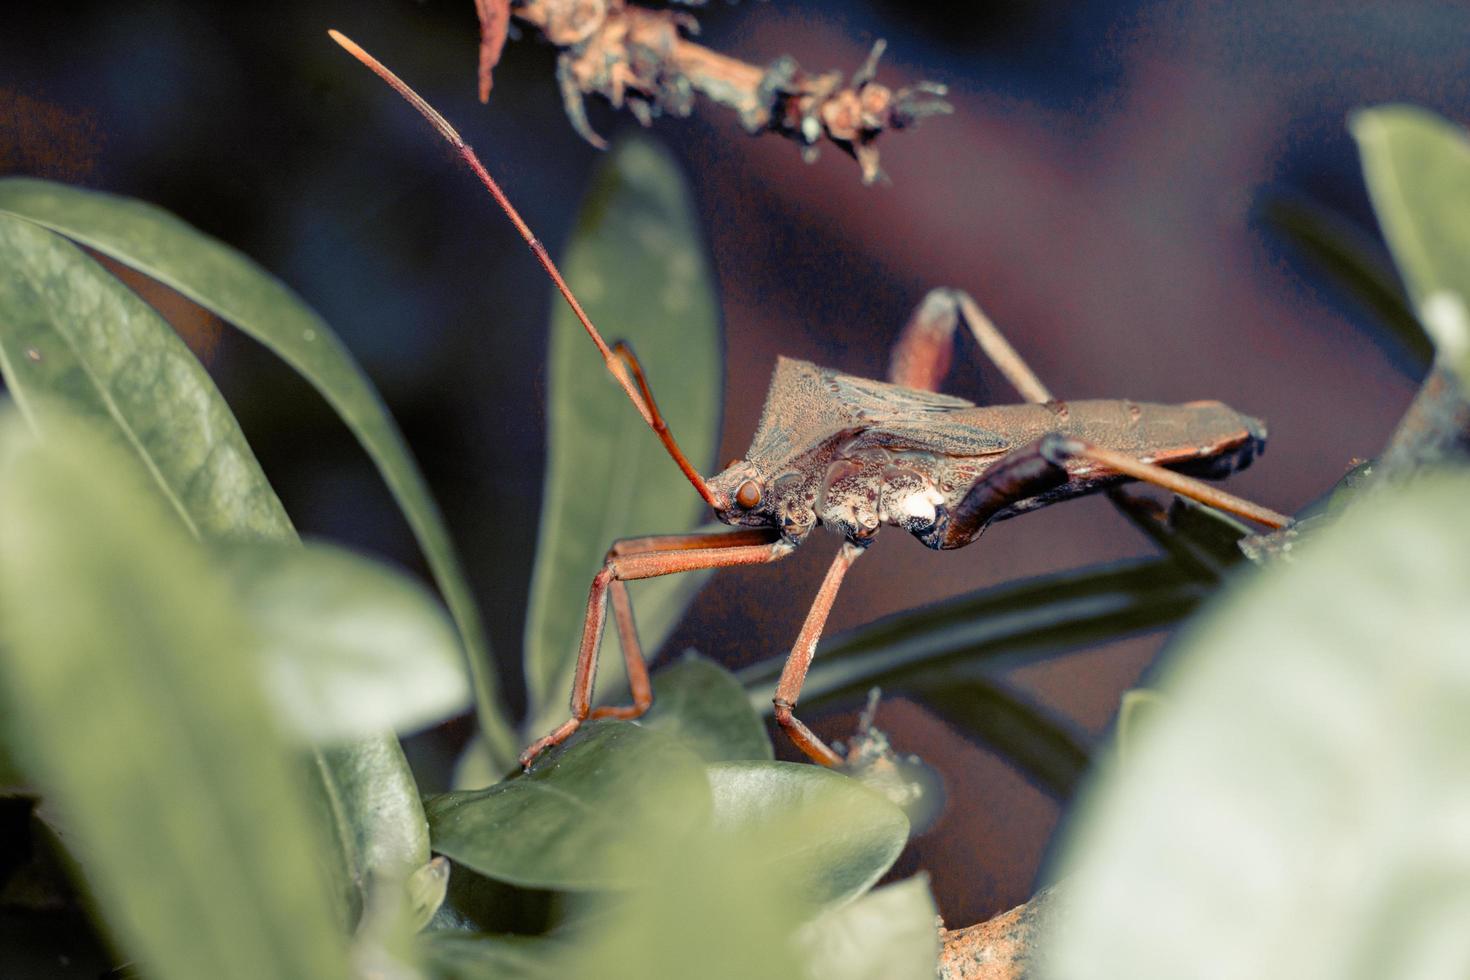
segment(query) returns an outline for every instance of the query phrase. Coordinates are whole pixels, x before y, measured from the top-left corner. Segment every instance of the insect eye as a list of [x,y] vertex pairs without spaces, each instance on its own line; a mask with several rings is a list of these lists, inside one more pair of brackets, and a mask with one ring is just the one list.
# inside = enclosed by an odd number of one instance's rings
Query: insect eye
[[758,506],[762,499],[762,489],[755,480],[746,480],[739,487],[736,494],[736,503],[745,510],[751,510]]

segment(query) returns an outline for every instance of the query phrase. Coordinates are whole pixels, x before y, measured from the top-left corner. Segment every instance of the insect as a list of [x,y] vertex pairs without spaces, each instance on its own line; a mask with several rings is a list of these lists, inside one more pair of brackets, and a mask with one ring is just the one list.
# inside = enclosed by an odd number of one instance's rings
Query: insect
[[[779,358],[753,442],[746,456],[708,479],[699,473],[680,448],[658,408],[637,359],[624,344],[608,345],[582,308],[546,251],[466,142],[441,115],[381,63],[337,31],[330,36],[413,105],[454,148],[511,220],[582,325],[609,371],[701,498],[733,532],[656,535],[614,542],[591,585],[566,723],[528,746],[519,760],[527,768],[542,751],[565,740],[590,718],[638,718],[652,705],[652,689],[638,640],[626,582],[687,571],[773,563],[791,554],[820,523],[844,538],[805,619],[775,689],[775,718],[794,743],[816,763],[838,767],[844,760],[793,714],[819,638],[845,575],[884,524],[904,528],[931,548],[948,551],[973,543],[988,524],[1132,480],[1145,481],[1272,528],[1288,526],[1292,519],[1195,479],[1225,477],[1247,465],[1265,448],[1265,425],[1214,400],[1164,406],[1123,400],[1057,401],[967,293],[937,289],[922,302],[900,335],[886,382],[862,379],[789,358]],[[946,372],[960,322],[1023,398],[1024,404],[985,407],[935,391]],[[623,707],[590,706],[599,647],[609,604],[624,653],[633,703]]]

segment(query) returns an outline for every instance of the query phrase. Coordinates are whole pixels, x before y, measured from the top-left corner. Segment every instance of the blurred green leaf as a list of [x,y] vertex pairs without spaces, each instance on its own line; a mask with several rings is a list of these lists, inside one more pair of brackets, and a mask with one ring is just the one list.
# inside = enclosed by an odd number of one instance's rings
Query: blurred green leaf
[[828,911],[801,928],[796,938],[804,953],[811,980],[935,980],[939,950],[938,911],[929,890],[927,875],[920,875],[874,891],[848,905]]
[[559,980],[576,975],[565,972],[565,961],[569,951],[567,942],[538,936],[490,935],[438,931],[423,934],[420,938],[421,957],[437,980],[484,980],[491,977],[501,980]]
[[203,552],[163,513],[136,464],[97,437],[62,431],[52,416],[50,443],[13,454],[0,471],[0,621],[3,625],[5,721],[11,743],[55,803],[108,923],[124,946],[160,978],[346,977],[345,952],[316,853],[316,840],[291,756],[277,736],[253,666],[252,640],[224,581]]
[[666,733],[708,762],[744,760],[768,760],[773,758],[772,746],[761,717],[753,708],[740,683],[728,670],[690,651],[680,660],[658,671],[652,678],[656,702],[641,723],[645,727]]
[[[1053,656],[1086,644],[1102,642],[1173,624],[1191,612],[1216,586],[1171,559],[1142,559],[1062,572],[993,588],[892,616],[822,641],[803,690],[803,705],[824,699],[861,698],[874,685],[900,690],[910,681],[928,683],[934,672],[961,664],[982,665],[997,673]],[[758,709],[770,712],[770,690],[784,663],[778,657],[736,672]]]
[[1128,765],[1144,739],[1144,735],[1168,704],[1168,700],[1152,689],[1138,688],[1123,692],[1116,722],[1115,743],[1120,765]]
[[914,677],[904,685],[904,692],[914,694],[922,704],[967,735],[994,749],[1046,792],[1066,802],[1089,767],[1091,751],[1088,738],[1070,720],[1023,695],[1001,679],[987,676],[985,671],[960,669],[934,671],[926,677]]
[[1370,196],[1386,238],[1419,317],[1445,362],[1458,373],[1462,386],[1470,386],[1470,140],[1463,129],[1423,109],[1404,105],[1391,105],[1355,112],[1349,125],[1359,147]]
[[1433,347],[1410,306],[1388,256],[1379,243],[1349,219],[1325,207],[1300,198],[1281,195],[1268,198],[1260,211],[1267,224],[1328,278],[1368,309],[1392,340],[1421,367],[1427,367],[1433,357]]
[[591,920],[563,961],[561,976],[596,977],[600,980],[684,980],[693,976],[706,980],[809,980],[793,938],[793,929],[812,912],[787,886],[790,868],[767,861],[758,841],[750,837],[714,834],[706,827],[678,848],[669,847],[650,855],[647,884],[623,895],[602,896],[597,906],[602,913]]
[[155,484],[191,532],[204,537],[234,536],[294,541],[292,528],[229,410],[201,365],[169,326],[152,309],[74,245],[36,225],[0,213],[0,311],[0,363],[13,396],[39,434],[49,435],[52,408],[104,420],[146,465]]
[[705,818],[710,803],[699,758],[667,736],[627,722],[589,722],[573,739],[542,754],[530,772],[479,791],[452,792],[426,800],[433,850],[486,876],[528,887],[572,890],[617,887],[638,879],[648,852],[677,840]]
[[[608,372],[582,328],[558,297],[554,299],[548,356],[548,455],[537,552],[525,636],[525,660],[530,702],[529,731],[537,736],[564,720],[589,585],[614,540],[628,536],[684,532],[696,524],[703,504]],[[608,341],[628,339],[639,356],[660,409],[695,467],[708,466],[715,451],[721,403],[721,373],[717,302],[690,198],[676,164],[657,144],[640,137],[617,145],[595,175],[561,266],[567,279]],[[708,573],[693,572],[632,583],[630,590],[646,656],[654,655]],[[602,646],[599,690],[621,699],[625,677],[615,630],[608,630]]]
[[451,868],[449,859],[441,857],[436,857],[412,873],[406,883],[406,892],[412,917],[413,928],[417,930],[427,926],[446,899]]
[[715,833],[739,837],[751,843],[752,856],[748,859],[768,869],[769,877],[783,879],[783,888],[804,904],[814,908],[845,903],[866,891],[888,870],[908,840],[909,823],[902,810],[856,780],[816,765],[775,762],[726,762],[708,766]]
[[[815,766],[770,762],[738,762],[710,765],[708,774],[715,801],[713,817],[676,842],[666,839],[646,853],[644,882],[630,891],[593,897],[595,912],[578,925],[579,940],[564,962],[564,976],[596,976],[605,980],[677,980],[695,976],[703,978],[811,980],[806,960],[815,947],[833,958],[845,954],[848,935],[834,937],[843,950],[831,950],[796,929],[824,907],[833,908],[861,894],[889,866],[906,838],[907,823],[896,808],[847,777]],[[931,942],[935,933],[932,912],[928,924]]]
[[412,580],[386,566],[325,544],[313,543],[303,547],[233,547],[223,553],[241,603],[262,643],[268,687],[286,725],[312,742],[322,743],[362,737],[386,729],[411,732],[464,710],[471,698],[454,629],[435,599]]
[[[44,436],[75,413],[105,425],[116,442],[134,453],[163,497],[196,536],[294,542],[296,533],[217,389],[171,328],[146,305],[73,244],[41,227],[0,214],[0,366],[9,390],[33,427]],[[386,832],[383,844],[417,833],[415,846],[395,859],[414,867],[429,858],[420,805],[400,790],[413,781],[396,740],[388,734],[336,749],[331,763],[316,755],[320,810],[333,833],[345,918],[351,919],[368,866],[354,840]],[[393,794],[402,805],[396,817],[381,809],[369,812],[356,808],[355,801],[376,798]],[[17,183],[0,179],[0,198]]]
[[430,860],[428,827],[418,789],[398,739],[382,735],[321,748],[317,754],[325,768],[324,782],[329,792],[336,832],[351,843],[353,883],[364,893],[369,876],[397,878]]
[[[518,748],[505,720],[492,659],[472,596],[434,501],[400,434],[374,388],[329,326],[290,290],[243,255],[150,204],[28,178],[0,179],[0,211],[58,232],[159,281],[233,324],[275,352],[318,390],[353,432],[377,467],[412,527],[458,626],[476,691],[482,732],[506,766]],[[152,398],[159,394],[146,383],[135,389],[114,386],[113,395]],[[135,355],[133,348],[114,342],[107,355],[119,363]],[[185,375],[200,368],[182,368],[172,355],[152,366]],[[201,457],[211,469],[228,472],[234,457]],[[173,403],[181,414],[192,410],[188,401]],[[7,375],[19,367],[8,355]],[[79,298],[95,295],[90,287]],[[93,323],[92,330],[111,329]]]
[[1470,975],[1470,874],[1465,873],[1465,828],[1470,817],[1470,666],[1465,655],[1470,623],[1470,524],[1465,518],[1470,476],[1430,474],[1394,493],[1368,496],[1293,551],[1294,557],[1241,580],[1181,638],[1159,681],[1170,708],[1147,727],[1128,766],[1107,772],[1069,827],[1059,873],[1069,876],[1069,914],[1055,922],[1049,976],[1080,980],[1091,977],[1172,978],[1203,975],[1258,978],[1445,977]]

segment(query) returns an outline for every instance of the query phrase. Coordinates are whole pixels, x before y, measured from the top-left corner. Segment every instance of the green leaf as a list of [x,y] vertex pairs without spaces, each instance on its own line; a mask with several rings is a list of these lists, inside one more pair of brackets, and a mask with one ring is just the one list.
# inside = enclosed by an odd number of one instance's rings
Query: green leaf
[[708,766],[715,832],[755,842],[753,857],[798,900],[813,907],[837,905],[857,897],[871,887],[894,862],[908,839],[909,823],[902,810],[857,781],[827,769],[806,764],[774,762],[727,762]]
[[939,950],[938,911],[930,894],[927,875],[921,875],[875,890],[849,905],[826,912],[800,929],[796,940],[804,952],[810,980],[935,980]]
[[[529,730],[538,735],[564,720],[589,585],[612,541],[627,536],[685,532],[697,523],[702,502],[605,368],[600,356],[564,303],[555,297],[548,353],[548,456],[538,544],[525,637],[525,660],[530,699]],[[627,338],[639,356],[660,409],[695,467],[708,466],[716,446],[721,399],[718,308],[690,198],[676,164],[658,145],[641,138],[618,144],[595,175],[561,268],[608,342]],[[686,573],[631,584],[630,590],[646,656],[655,653],[708,573]],[[601,650],[600,690],[621,699],[625,677],[616,631],[609,629]]]
[[[77,247],[43,228],[0,214],[0,366],[10,391],[34,429],[43,435],[79,414],[106,426],[115,442],[133,451],[163,499],[196,535],[213,538],[296,541],[296,533],[215,386],[169,325]],[[334,751],[332,766],[317,756],[318,805],[335,836],[340,891],[348,911],[360,901],[360,883],[370,869],[353,841],[374,827],[373,833],[390,828],[384,814],[354,809],[352,800],[376,795],[370,784],[381,779],[383,793],[396,794],[413,779],[395,739],[387,734]],[[422,828],[416,847],[397,858],[417,865],[428,858]],[[421,829],[424,821],[416,797],[399,814]],[[0,179],[0,199],[18,183]],[[394,826],[388,838],[397,841],[405,831]]]
[[233,536],[293,541],[294,532],[229,410],[201,365],[169,326],[152,309],[74,245],[36,225],[0,214],[0,311],[0,361],[10,390],[31,424],[42,436],[49,433],[53,408],[102,420],[144,461],[158,489],[192,533],[205,537]]
[[564,971],[568,949],[567,942],[538,936],[484,935],[437,931],[420,936],[421,959],[429,965],[436,980],[484,980],[491,977],[501,980],[561,980],[571,975]]
[[1143,742],[1144,734],[1166,708],[1169,701],[1155,690],[1144,688],[1137,688],[1123,692],[1116,722],[1115,743],[1120,765],[1127,765]]
[[1349,126],[1359,146],[1370,196],[1389,245],[1419,317],[1444,361],[1459,374],[1462,386],[1470,386],[1470,142],[1463,129],[1423,109],[1401,104],[1359,111],[1352,116]]
[[241,603],[262,643],[268,688],[288,727],[314,742],[342,741],[385,730],[414,731],[465,709],[471,698],[454,629],[435,599],[411,579],[383,565],[326,544],[294,548],[246,547],[230,548],[225,555]]
[[368,876],[398,878],[430,860],[428,827],[418,788],[397,738],[379,736],[322,748],[318,753],[324,767],[324,782],[330,794],[331,814],[338,835],[349,842],[354,880],[360,892],[365,892]]
[[[861,698],[874,685],[900,690],[908,681],[924,682],[932,672],[960,664],[983,665],[996,674],[1080,647],[1174,624],[1195,608],[1216,587],[1171,559],[1131,560],[1054,574],[977,592],[886,618],[822,641],[803,690],[803,705],[822,699]],[[736,672],[758,708],[770,712],[770,690],[782,667],[782,659],[772,659]]]
[[[490,653],[473,599],[438,510],[401,436],[372,385],[333,332],[300,298],[242,254],[203,234],[160,209],[144,203],[28,178],[0,179],[0,211],[52,229],[153,278],[232,323],[279,355],[321,393],[366,449],[407,518],[459,628],[476,691],[482,732],[505,765],[515,756],[516,741],[504,719]],[[129,357],[127,350],[114,350],[114,358]],[[219,468],[231,461],[209,462]]]
[[291,756],[277,736],[253,666],[251,634],[206,553],[165,514],[134,462],[100,439],[64,432],[53,415],[51,445],[14,451],[0,470],[0,621],[3,625],[5,722],[10,740],[59,812],[109,924],[125,948],[159,978],[347,977],[345,952],[315,848],[317,841]]
[[1408,303],[1391,261],[1380,244],[1348,218],[1320,205],[1295,197],[1275,196],[1267,199],[1260,212],[1269,226],[1335,284],[1363,305],[1373,316],[1388,337],[1416,363],[1427,368],[1433,356],[1433,346]]
[[680,660],[657,672],[652,678],[655,704],[642,721],[643,726],[671,735],[707,762],[772,759],[773,751],[764,723],[751,704],[738,680],[726,669],[690,651]]
[[1172,557],[1198,577],[1217,580],[1246,558],[1240,547],[1241,540],[1253,532],[1232,516],[1177,495],[1171,496],[1167,511],[1152,497],[1135,493],[1125,488],[1116,488],[1108,494],[1110,500],[1124,517],[1149,538],[1167,555]]
[[405,885],[412,925],[415,930],[424,928],[443,905],[447,895],[451,866],[448,858],[436,857],[413,872],[408,878]]
[[482,790],[449,793],[426,800],[433,850],[484,875],[526,887],[571,890],[618,887],[639,879],[647,853],[680,838],[707,815],[709,802],[699,759],[671,738],[626,722],[591,722],[563,746],[546,751],[529,773]]
[[1470,476],[1429,475],[1393,493],[1368,496],[1293,551],[1293,557],[1240,580],[1180,640],[1157,685],[1170,708],[1152,721],[1127,766],[1108,771],[1068,829],[1059,873],[1068,876],[1068,911],[1050,938],[1053,977],[1292,977],[1470,976],[1469,876],[1465,872],[1465,829],[1470,802],[1470,676],[1465,653],[1470,620],[1470,525],[1465,518]]
[[[809,980],[802,943],[794,933],[824,906],[833,907],[862,893],[891,863],[906,836],[907,824],[897,809],[847,777],[817,767],[773,762],[739,762],[710,765],[707,777],[715,798],[714,821],[703,821],[678,840],[666,838],[644,854],[644,883],[627,893],[599,896],[560,975],[626,980],[677,980],[688,977]],[[931,941],[935,933],[932,913],[928,923]]]

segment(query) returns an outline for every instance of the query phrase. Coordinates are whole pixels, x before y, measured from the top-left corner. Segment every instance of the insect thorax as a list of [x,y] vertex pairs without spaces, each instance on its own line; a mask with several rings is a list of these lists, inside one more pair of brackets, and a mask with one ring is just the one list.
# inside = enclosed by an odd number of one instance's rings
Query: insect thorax
[[721,519],[731,524],[775,526],[791,544],[800,543],[818,523],[860,545],[867,545],[884,524],[904,529],[922,538],[933,529],[939,514],[963,494],[994,458],[954,457],[920,451],[887,449],[864,444],[860,433],[836,437],[781,467],[775,474],[765,473],[749,461],[735,464],[718,479],[733,485],[746,478],[758,478],[764,491],[760,506],[749,512],[721,513]]

